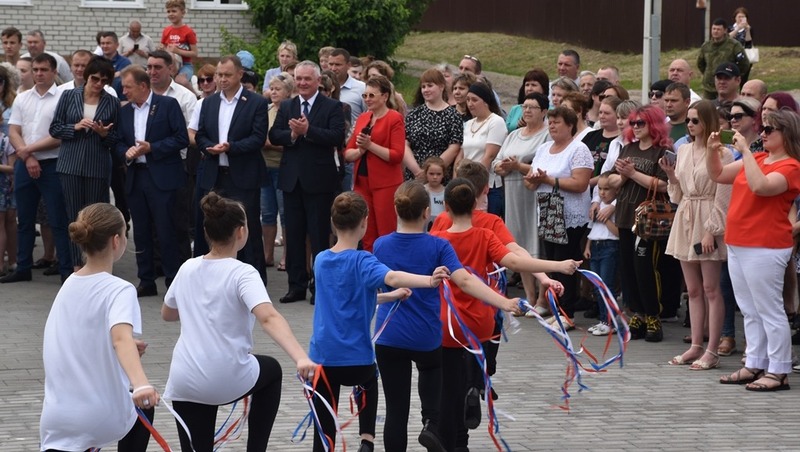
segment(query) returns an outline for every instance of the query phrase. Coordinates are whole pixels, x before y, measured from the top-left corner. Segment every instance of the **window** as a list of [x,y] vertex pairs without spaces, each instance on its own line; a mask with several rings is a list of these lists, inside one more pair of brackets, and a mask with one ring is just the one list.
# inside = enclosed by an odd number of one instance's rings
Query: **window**
[[81,7],[94,8],[144,8],[144,0],[81,0]]
[[32,6],[31,0],[0,0],[0,5],[9,6]]
[[248,8],[247,4],[245,0],[192,0],[191,7],[195,9],[217,9],[240,10],[244,10]]

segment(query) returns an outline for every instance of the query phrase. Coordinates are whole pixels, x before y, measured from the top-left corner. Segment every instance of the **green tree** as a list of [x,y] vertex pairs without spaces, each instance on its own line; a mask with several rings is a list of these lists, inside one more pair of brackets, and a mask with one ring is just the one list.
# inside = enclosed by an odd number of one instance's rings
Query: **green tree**
[[318,49],[323,46],[332,46],[345,48],[354,55],[371,55],[381,59],[389,58],[405,36],[418,21],[432,0],[248,0],[252,22],[257,28],[274,36],[280,40],[289,39],[297,44],[301,59],[310,59],[316,61]]

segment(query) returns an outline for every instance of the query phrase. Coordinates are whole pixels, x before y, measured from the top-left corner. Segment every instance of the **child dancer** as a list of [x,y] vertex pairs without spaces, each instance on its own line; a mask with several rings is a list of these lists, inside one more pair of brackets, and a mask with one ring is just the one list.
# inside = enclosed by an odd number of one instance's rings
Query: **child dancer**
[[[438,289],[418,289],[398,307],[376,342],[375,350],[386,401],[386,422],[384,428],[384,447],[387,452],[405,451],[407,447],[407,427],[410,407],[411,387],[411,362],[415,363],[419,372],[418,389],[422,405],[423,429],[417,440],[429,451],[444,451],[437,434],[440,406],[442,325],[440,318],[441,303]],[[466,293],[480,299],[491,300],[506,311],[513,310],[518,304],[518,299],[509,300],[496,292],[463,269],[451,245],[445,240],[425,233],[431,210],[428,193],[420,182],[408,181],[399,187],[394,196],[394,204],[398,219],[397,231],[377,239],[374,249],[375,257],[392,269],[421,274],[431,273],[437,266],[444,265],[451,273],[451,280]],[[376,325],[382,325],[391,311],[390,305],[382,304],[378,309]]]
[[[355,192],[345,192],[335,198],[331,211],[332,222],[338,239],[336,246],[319,254],[315,260],[315,273],[317,280],[316,304],[310,350],[311,358],[322,365],[328,382],[318,385],[317,390],[334,408],[338,403],[340,385],[360,386],[365,393],[365,405],[360,407],[359,430],[362,439],[359,452],[373,452],[378,395],[375,355],[371,339],[371,321],[376,309],[377,290],[387,285],[392,287],[435,288],[447,275],[447,267],[438,267],[428,276],[391,270],[370,253],[357,250],[358,243],[366,233],[368,209],[365,200]],[[336,434],[334,421],[321,401],[315,400],[316,410],[325,437],[334,442]],[[315,423],[314,452],[321,452],[325,449]],[[380,301],[388,301],[393,297],[385,297]]]
[[[590,260],[591,270],[599,275],[608,287],[613,287],[616,275],[619,250],[618,228],[615,223],[613,214],[602,221],[597,218],[596,210],[594,215],[584,252],[584,257]],[[609,178],[610,172],[604,172],[598,178],[597,187],[600,203],[599,207],[601,211],[610,206],[615,206],[617,190],[609,184]],[[600,322],[587,330],[595,336],[605,336],[613,332],[607,317],[607,311],[601,294],[595,289],[595,296],[598,306],[598,318]]]
[[256,319],[262,328],[296,363],[297,372],[306,379],[316,366],[297,341],[285,319],[276,311],[255,268],[238,260],[236,256],[248,240],[247,218],[242,205],[211,192],[200,200],[204,215],[203,226],[210,250],[207,254],[185,261],[167,292],[162,309],[162,318],[167,321],[181,321],[181,332],[174,350],[164,397],[173,400],[173,407],[188,426],[191,442],[182,427],[177,425],[182,451],[211,452],[214,446],[215,424],[218,406],[229,404],[251,394],[252,398],[248,419],[249,431],[247,450],[251,452],[266,450],[281,398],[282,370],[277,360],[269,356],[253,354],[252,330]]
[[426,231],[430,229],[437,216],[445,211],[444,204],[444,187],[443,182],[446,165],[443,159],[436,157],[429,157],[424,162],[422,168],[424,172],[426,181],[424,187],[428,194],[430,199],[430,219],[426,227]]
[[[445,207],[453,223],[449,229],[432,233],[450,241],[462,264],[478,272],[478,277],[485,280],[487,276],[487,268],[495,263],[518,272],[557,272],[572,275],[580,265],[580,261],[568,260],[557,262],[540,260],[512,253],[502,244],[491,230],[472,226],[472,216],[476,201],[475,190],[468,180],[457,177],[447,185],[445,192]],[[443,336],[442,364],[443,374],[440,431],[443,445],[449,450],[467,447],[468,439],[467,428],[475,428],[479,425],[481,414],[478,388],[482,386],[482,373],[471,354],[467,353],[461,344],[467,343],[465,336],[458,325],[453,325],[454,338],[447,330]],[[495,322],[495,308],[490,300],[483,301],[464,293],[458,288],[453,288],[453,302],[465,324],[482,343],[488,342],[494,336]],[[447,324],[446,309],[442,309],[442,324]]]
[[119,451],[146,451],[150,433],[137,419],[136,407],[150,411],[147,415],[152,418],[152,408],[159,402],[159,395],[149,383],[139,359],[147,344],[134,339],[134,334],[141,334],[141,316],[135,288],[132,284],[112,275],[113,265],[123,254],[127,245],[125,221],[120,211],[111,204],[97,203],[83,208],[69,228],[70,239],[80,246],[86,260],[84,266],[66,280],[56,296],[45,326],[43,353],[45,376],[45,394],[40,424],[40,450],[83,451],[104,446],[119,440]]

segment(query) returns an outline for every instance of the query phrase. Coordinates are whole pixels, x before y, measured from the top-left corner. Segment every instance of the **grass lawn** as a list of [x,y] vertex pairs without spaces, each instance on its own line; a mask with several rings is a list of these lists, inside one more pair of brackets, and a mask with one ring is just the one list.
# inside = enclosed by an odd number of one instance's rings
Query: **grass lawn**
[[[566,48],[573,48],[580,54],[582,62],[581,68],[594,71],[603,65],[613,65],[619,68],[623,85],[629,89],[641,88],[642,54],[608,53],[568,44],[494,33],[416,32],[407,36],[404,42],[395,52],[394,58],[400,60],[414,59],[428,61],[432,63],[448,62],[457,65],[464,54],[468,53],[481,59],[484,70],[522,77],[527,70],[536,67],[542,68],[552,77],[555,73],[555,61],[560,51]],[[750,77],[764,80],[771,91],[800,89],[800,49],[780,47],[759,47],[761,61],[754,65]],[[666,77],[668,63],[677,58],[685,58],[694,68],[699,47],[692,49],[662,51],[660,62],[662,76]],[[695,69],[692,88],[699,89],[701,74]]]

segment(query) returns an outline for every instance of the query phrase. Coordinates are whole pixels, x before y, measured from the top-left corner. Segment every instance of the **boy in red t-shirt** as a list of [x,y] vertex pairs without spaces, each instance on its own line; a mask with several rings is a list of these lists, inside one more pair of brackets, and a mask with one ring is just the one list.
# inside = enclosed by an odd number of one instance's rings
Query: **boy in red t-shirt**
[[188,25],[183,22],[186,7],[184,0],[167,0],[166,5],[167,17],[171,24],[162,30],[161,44],[164,49],[181,57],[183,63],[178,73],[175,78],[176,82],[194,91],[191,87],[191,79],[194,73],[192,58],[198,57],[197,42],[197,37],[195,31]]
[[[449,183],[445,191],[445,207],[453,225],[446,230],[432,231],[431,234],[447,239],[451,244],[464,267],[473,269],[479,278],[486,280],[487,270],[494,262],[518,272],[555,272],[571,274],[576,271],[581,262],[570,260],[555,262],[517,255],[504,246],[491,230],[471,225],[475,203],[475,191],[471,182],[462,178],[456,178]],[[467,446],[468,438],[467,429],[475,429],[480,423],[481,412],[478,386],[482,386],[482,378],[472,355],[467,353],[461,344],[468,344],[463,331],[454,321],[448,321],[448,303],[443,299],[441,313],[444,332],[442,347],[442,382],[440,425],[440,435],[446,450],[452,450]],[[463,322],[482,343],[488,343],[494,334],[496,307],[462,292],[458,287],[452,287],[452,302]],[[452,338],[449,330],[452,323]]]

